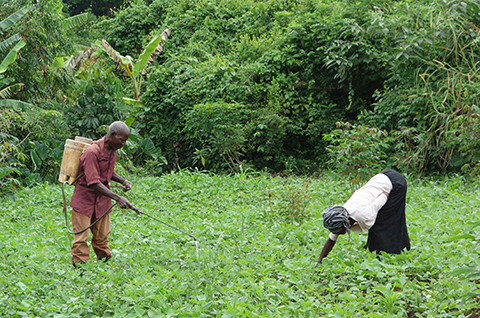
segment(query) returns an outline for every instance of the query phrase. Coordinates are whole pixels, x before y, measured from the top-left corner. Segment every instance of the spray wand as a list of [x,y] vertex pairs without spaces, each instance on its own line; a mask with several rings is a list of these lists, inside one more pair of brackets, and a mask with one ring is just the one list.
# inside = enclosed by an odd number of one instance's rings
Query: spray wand
[[176,227],[166,223],[156,218],[141,211],[137,208],[135,207],[130,208],[137,213],[140,214],[142,214],[155,220],[165,225],[182,233],[189,236],[195,240],[196,241],[197,241],[196,237],[188,233],[187,233],[180,229]]
[[[130,208],[137,213],[140,214],[142,214],[155,220],[169,227],[178,231],[191,237],[196,241],[197,241],[196,237],[177,228],[158,219],[141,211],[137,208],[135,207]],[[131,183],[128,182],[128,183],[122,185],[122,188],[123,192],[126,192],[130,190],[132,186]]]

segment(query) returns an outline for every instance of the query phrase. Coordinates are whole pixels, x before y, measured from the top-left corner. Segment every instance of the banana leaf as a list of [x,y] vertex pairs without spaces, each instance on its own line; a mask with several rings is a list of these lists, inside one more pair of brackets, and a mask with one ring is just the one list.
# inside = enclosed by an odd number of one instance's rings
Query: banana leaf
[[16,33],[7,39],[1,42],[0,45],[0,51],[3,51],[15,43],[16,43],[22,39],[19,33]]
[[155,35],[148,45],[146,46],[144,50],[140,55],[137,61],[134,66],[133,72],[134,76],[139,75],[146,67],[151,59],[151,56],[155,53],[158,55],[163,49],[163,42],[170,34],[170,29],[166,29],[165,31],[160,34]]
[[30,8],[27,6],[26,6],[22,8],[9,16],[5,19],[0,22],[0,28],[4,30],[12,26],[13,25],[28,12]]
[[16,59],[18,51],[26,45],[26,44],[27,43],[22,40],[20,40],[10,51],[0,65],[0,74],[4,73],[7,69],[9,65],[13,63]]

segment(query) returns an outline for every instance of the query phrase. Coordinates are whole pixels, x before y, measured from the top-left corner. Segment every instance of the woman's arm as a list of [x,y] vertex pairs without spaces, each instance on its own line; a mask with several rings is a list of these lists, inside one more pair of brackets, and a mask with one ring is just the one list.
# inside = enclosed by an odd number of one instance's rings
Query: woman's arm
[[334,241],[329,238],[328,238],[322,250],[317,263],[322,263],[323,258],[325,258],[330,252],[333,248],[336,242],[337,241]]

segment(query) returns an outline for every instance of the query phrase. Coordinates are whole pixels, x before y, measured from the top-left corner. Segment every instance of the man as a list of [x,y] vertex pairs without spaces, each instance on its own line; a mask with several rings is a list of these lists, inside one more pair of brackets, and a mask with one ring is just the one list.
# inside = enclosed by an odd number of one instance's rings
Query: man
[[[74,232],[79,232],[92,224],[112,206],[112,199],[116,201],[119,208],[134,208],[126,198],[111,191],[109,185],[110,179],[123,185],[124,190],[128,191],[132,185],[129,181],[115,173],[114,168],[116,160],[117,150],[124,146],[130,135],[130,131],[126,124],[120,121],[116,121],[109,126],[108,133],[102,138],[92,143],[80,157],[80,173],[85,173],[77,181],[71,201],[72,213],[72,224]],[[90,228],[93,236],[91,243],[97,259],[107,261],[112,257],[109,246],[110,222],[109,212]],[[77,267],[77,263],[86,263],[89,258],[89,247],[87,243],[89,236],[89,230],[79,234],[75,234],[71,250],[73,266]]]
[[343,206],[330,206],[322,213],[325,227],[331,232],[321,252],[318,262],[320,264],[333,248],[339,235],[352,231],[359,233],[369,233],[365,248],[378,253],[384,251],[391,254],[398,254],[405,249],[410,250],[410,241],[406,225],[405,209],[407,186],[405,178],[399,172],[388,170],[374,176],[361,188],[356,191]]

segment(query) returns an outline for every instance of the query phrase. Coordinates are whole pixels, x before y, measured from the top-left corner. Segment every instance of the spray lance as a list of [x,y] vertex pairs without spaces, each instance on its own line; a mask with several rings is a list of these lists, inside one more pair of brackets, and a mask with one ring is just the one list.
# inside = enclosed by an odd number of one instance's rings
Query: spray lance
[[[176,227],[158,219],[141,211],[136,207],[132,207],[131,210],[135,211],[137,214],[141,214],[153,219],[157,221],[162,224],[167,226],[190,237],[194,239],[194,241],[197,241],[196,237]],[[122,188],[123,192],[126,192],[130,190],[131,188],[131,184],[129,183],[125,183],[127,184],[122,185]]]
[[142,214],[155,220],[161,223],[186,235],[187,235],[195,240],[193,241],[197,241],[196,237],[188,233],[183,231],[178,228],[164,222],[156,218],[141,211],[138,208],[134,207],[133,206],[132,210],[139,214]]

